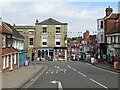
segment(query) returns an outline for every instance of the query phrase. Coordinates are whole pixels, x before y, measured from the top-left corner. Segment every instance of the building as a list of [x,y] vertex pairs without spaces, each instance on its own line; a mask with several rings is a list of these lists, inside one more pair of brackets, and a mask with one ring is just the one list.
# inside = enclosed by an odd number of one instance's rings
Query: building
[[120,15],[118,12],[115,23],[113,24],[111,29],[107,32],[107,41],[108,45],[107,52],[108,55],[113,53],[117,55],[119,58],[120,56]]
[[4,22],[3,24],[2,22],[2,31],[0,31],[0,36],[2,36],[2,41],[1,39],[2,43],[2,49],[0,51],[0,55],[2,58],[1,59],[3,60],[0,60],[1,62],[0,63],[3,63],[1,64],[0,65],[2,65],[2,70],[0,71],[5,72],[10,71],[16,69],[17,67],[17,59],[18,51],[14,48],[12,46],[12,31],[10,30],[9,29]]
[[34,42],[35,38],[34,35],[35,37],[35,26],[16,26],[14,23],[13,27],[24,37],[24,49],[27,53],[27,57],[29,57],[31,58],[32,47],[33,49],[35,45],[35,40]]
[[18,54],[16,54],[18,58],[17,61],[18,59],[17,63],[18,67],[24,66],[24,65],[26,58],[26,51],[24,49],[24,38],[18,31],[17,32],[15,28],[8,23],[4,22],[9,29],[10,30],[12,31],[12,47],[16,49],[18,52]]
[[102,18],[97,19],[97,35],[98,49],[98,54],[99,52],[101,57],[104,53],[106,56],[107,52],[107,39],[106,35],[107,33],[112,27],[116,20],[117,13],[113,13],[113,9],[109,6],[110,7],[106,8],[105,13],[106,11],[106,15]]
[[[25,49],[28,49],[28,58],[29,56],[31,60],[35,59],[33,57],[35,56],[37,60],[41,60],[43,58],[47,57],[51,57],[55,59],[58,59],[60,55],[63,59],[67,59],[67,39],[66,41],[67,37],[67,23],[62,23],[54,19],[50,18],[45,20],[41,22],[40,23],[37,19],[35,25],[36,26],[16,26],[16,25],[14,26],[17,30],[18,31],[25,37],[25,45],[26,43]],[[34,50],[38,50],[37,51],[35,54]]]

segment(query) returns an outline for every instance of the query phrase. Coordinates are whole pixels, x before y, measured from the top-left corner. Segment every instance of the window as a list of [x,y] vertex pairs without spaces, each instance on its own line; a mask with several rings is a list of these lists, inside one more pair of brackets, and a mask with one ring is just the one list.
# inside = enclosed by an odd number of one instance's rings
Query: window
[[116,36],[114,36],[114,43],[116,43]]
[[101,42],[103,42],[103,35],[101,35]]
[[56,42],[56,45],[60,45],[60,42]]
[[113,43],[113,39],[111,35],[111,43]]
[[99,21],[97,21],[97,27],[99,30]]
[[60,27],[56,27],[56,33],[62,33],[60,31]]
[[6,37],[4,36],[2,36],[2,47],[5,47],[6,43]]
[[33,38],[29,38],[29,45],[33,45]]
[[47,45],[47,42],[42,42],[43,44],[41,45]]
[[[11,47],[11,42],[12,44],[10,36],[7,36],[7,47]],[[14,44],[14,43],[13,42],[13,44]]]
[[103,28],[103,21],[101,21],[101,28]]
[[118,43],[120,43],[120,36],[118,36]]
[[47,33],[47,27],[42,27],[42,33]]

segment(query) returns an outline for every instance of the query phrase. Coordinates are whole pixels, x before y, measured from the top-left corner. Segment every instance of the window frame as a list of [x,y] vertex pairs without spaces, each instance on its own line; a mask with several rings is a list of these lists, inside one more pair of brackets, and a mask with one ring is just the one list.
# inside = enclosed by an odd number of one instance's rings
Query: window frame
[[47,34],[47,27],[42,27],[42,34]]
[[[34,45],[34,40],[35,39],[30,37],[29,40],[29,45],[32,46]],[[30,39],[33,39],[32,42]],[[31,45],[31,43],[32,43],[32,44]]]
[[[61,27],[56,27],[56,34],[61,34]],[[57,29],[58,28],[60,29]]]

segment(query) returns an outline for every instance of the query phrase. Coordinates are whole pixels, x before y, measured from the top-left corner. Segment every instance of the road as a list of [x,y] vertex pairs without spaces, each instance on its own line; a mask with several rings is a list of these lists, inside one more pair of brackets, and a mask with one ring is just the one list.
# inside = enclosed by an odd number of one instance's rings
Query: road
[[58,90],[64,90],[66,88],[98,88],[102,88],[106,89],[113,88],[118,88],[118,74],[116,73],[104,70],[103,70],[92,65],[88,63],[77,61],[51,61],[47,62],[42,62],[39,64],[46,65],[47,67],[46,69],[42,74],[38,75],[36,80],[33,79],[31,82],[32,82],[31,86],[28,88],[58,88]]

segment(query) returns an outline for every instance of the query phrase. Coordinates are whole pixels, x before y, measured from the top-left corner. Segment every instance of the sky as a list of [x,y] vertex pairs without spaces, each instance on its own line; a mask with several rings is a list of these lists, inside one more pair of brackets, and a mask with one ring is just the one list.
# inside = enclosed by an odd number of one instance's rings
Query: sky
[[[60,0],[62,1],[54,0],[30,0],[32,1],[26,0],[17,0],[17,2],[14,0],[12,0],[8,2],[8,0],[4,0],[0,2],[0,17],[2,17],[2,20],[11,24],[12,26],[15,22],[16,25],[35,25],[35,22],[37,18],[39,21],[40,22],[46,19],[51,18],[64,23],[68,23],[68,36],[71,37],[75,36],[80,36],[87,30],[91,31],[90,32],[90,34],[96,34],[93,32],[97,31],[97,19],[105,16],[105,9],[109,6],[111,6],[113,8],[113,12],[116,13],[118,12],[118,0],[114,0],[114,2],[111,1],[113,0],[101,0],[97,2],[94,0],[84,0],[84,2],[79,0]],[[83,33],[78,33],[81,32]]]

